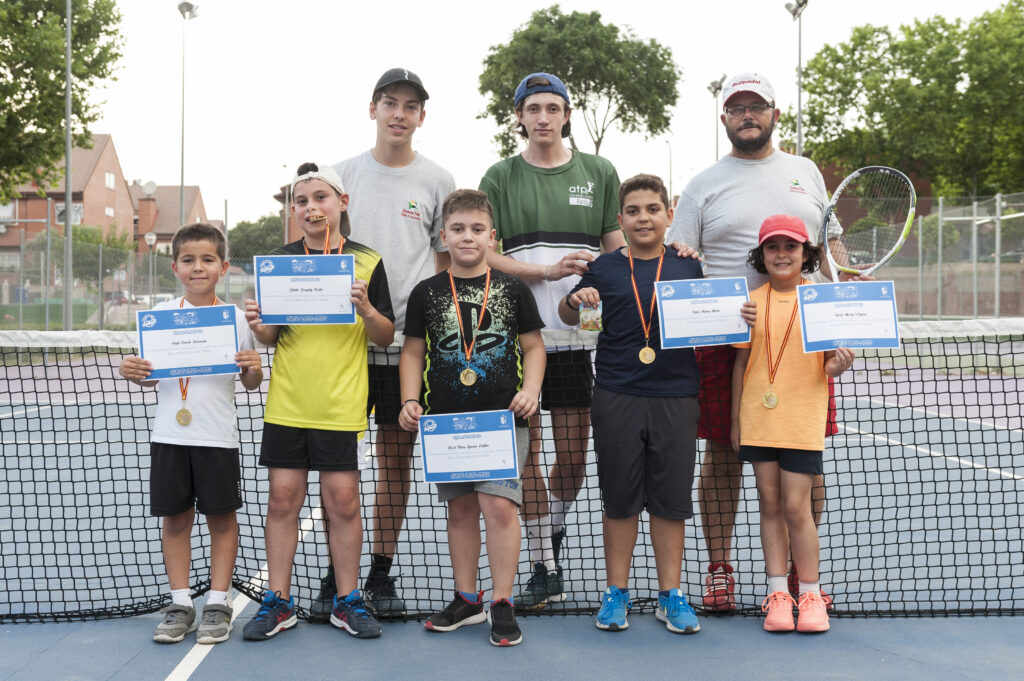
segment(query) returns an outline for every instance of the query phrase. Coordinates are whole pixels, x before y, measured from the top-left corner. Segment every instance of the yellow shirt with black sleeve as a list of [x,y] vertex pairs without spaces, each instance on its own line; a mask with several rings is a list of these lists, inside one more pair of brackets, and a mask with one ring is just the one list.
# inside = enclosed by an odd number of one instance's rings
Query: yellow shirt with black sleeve
[[[800,320],[798,311],[780,361],[778,357],[790,318],[797,305],[797,292],[780,293],[772,290],[769,283],[751,292],[750,299],[757,305],[757,316],[750,343],[734,344],[738,348],[750,348],[750,353],[743,381],[743,390],[740,405],[740,439],[742,445],[820,451],[824,449],[824,438],[829,399],[823,352],[803,353]],[[771,296],[770,323],[772,362],[780,362],[772,389],[778,398],[778,406],[769,410],[761,402],[770,385],[766,344],[766,320],[769,294]]]
[[[368,428],[366,409],[368,387],[367,368],[367,336],[362,318],[357,315],[355,325],[298,325],[281,327],[277,338],[264,417],[265,422],[289,427],[325,430],[362,432]],[[379,314],[393,321],[394,317],[388,284],[381,256],[369,247],[351,240],[345,240],[343,253],[355,256],[355,278],[367,281],[367,298]],[[272,255],[300,255],[306,252],[301,239],[276,250]],[[320,255],[322,251],[310,249],[308,253]]]

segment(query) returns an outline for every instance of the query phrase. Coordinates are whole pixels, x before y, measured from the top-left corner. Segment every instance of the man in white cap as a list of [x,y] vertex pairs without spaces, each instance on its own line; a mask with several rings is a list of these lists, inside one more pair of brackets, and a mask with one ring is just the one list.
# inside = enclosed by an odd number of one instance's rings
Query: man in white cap
[[[570,328],[559,319],[557,305],[571,291],[588,264],[600,254],[626,245],[617,221],[619,179],[612,164],[599,156],[573,151],[562,142],[570,133],[571,102],[564,82],[550,73],[533,73],[522,80],[514,93],[514,107],[519,123],[518,133],[528,141],[525,151],[490,166],[479,184],[494,208],[493,225],[502,244],[502,253],[489,252],[488,265],[523,279],[533,292],[546,330]],[[523,513],[533,574],[515,600],[515,607],[530,610],[563,601],[563,571],[559,562],[565,520],[584,482],[593,380],[589,351],[560,349],[549,343],[540,407],[551,412],[556,458],[546,482],[540,470],[539,418],[531,420],[531,454],[523,475],[524,495]]]
[[[820,240],[821,222],[828,203],[823,177],[812,160],[776,150],[771,137],[780,115],[772,85],[759,73],[742,73],[728,80],[723,88],[721,121],[732,146],[730,153],[692,179],[680,196],[667,240],[684,243],[703,254],[707,277],[746,277],[751,292],[768,280],[747,264],[748,251],[757,246],[759,227],[768,215],[785,214],[801,217],[814,244]],[[707,441],[701,468],[698,496],[703,531],[710,559],[703,602],[706,611],[733,610],[735,585],[730,557],[732,537],[743,469],[730,444],[731,379],[736,350],[727,345],[696,349],[701,378],[699,436]],[[836,432],[831,396],[827,434]],[[820,477],[815,484],[815,504],[821,504],[823,490]],[[798,588],[794,577],[789,585],[791,590]]]

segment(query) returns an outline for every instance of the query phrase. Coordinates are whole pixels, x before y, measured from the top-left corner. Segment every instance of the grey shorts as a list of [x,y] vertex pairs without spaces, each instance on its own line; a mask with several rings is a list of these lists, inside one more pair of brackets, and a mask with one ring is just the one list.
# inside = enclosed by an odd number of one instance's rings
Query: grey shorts
[[446,502],[463,495],[475,492],[488,494],[509,499],[519,507],[522,503],[522,489],[521,478],[530,446],[528,427],[517,425],[515,429],[517,457],[519,466],[520,477],[516,479],[472,482],[440,483],[436,484],[439,501]]

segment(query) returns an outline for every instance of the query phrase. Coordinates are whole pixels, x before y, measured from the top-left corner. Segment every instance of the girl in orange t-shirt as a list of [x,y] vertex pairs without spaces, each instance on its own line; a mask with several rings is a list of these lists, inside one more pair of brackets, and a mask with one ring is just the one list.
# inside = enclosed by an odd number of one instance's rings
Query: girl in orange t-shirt
[[[822,455],[828,404],[828,376],[837,377],[852,365],[854,354],[848,349],[806,354],[801,349],[796,286],[806,282],[801,276],[818,268],[822,257],[820,248],[811,244],[802,219],[786,215],[772,215],[761,225],[758,248],[751,250],[748,263],[770,280],[750,295],[759,310],[749,343],[739,344],[733,374],[731,443],[740,460],[752,462],[758,490],[762,546],[768,579],[768,594],[761,607],[767,614],[763,627],[769,631],[824,632],[830,627],[818,580],[819,540],[812,513],[811,492],[814,475],[822,475]],[[791,550],[795,569],[800,576],[799,619],[794,623],[794,601],[787,588],[787,563]]]

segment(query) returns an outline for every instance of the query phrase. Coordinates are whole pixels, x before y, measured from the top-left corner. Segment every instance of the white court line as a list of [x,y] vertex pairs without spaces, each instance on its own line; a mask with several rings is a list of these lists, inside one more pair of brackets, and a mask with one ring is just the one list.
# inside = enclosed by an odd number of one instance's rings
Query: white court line
[[861,435],[866,435],[891,445],[895,445],[915,450],[933,457],[941,457],[959,464],[981,470],[984,470],[1006,478],[1017,480],[1024,480],[1024,476],[1019,475],[996,468],[990,468],[980,464],[955,456],[951,456],[928,448],[906,443],[887,437],[870,433],[866,431],[862,431],[852,426],[840,424],[840,428],[851,429]]
[[[166,677],[165,681],[187,681],[210,652],[215,648],[217,644],[202,644],[196,643],[170,674]],[[299,543],[303,541],[313,529],[316,523],[322,519],[322,507],[316,506],[309,515],[300,525]],[[232,626],[242,613],[254,602],[243,593],[238,593],[232,602],[233,615],[231,620]],[[267,564],[264,563],[258,574],[251,578],[247,584],[251,589],[262,588],[268,578]]]
[[843,402],[850,401],[859,402],[865,399],[871,404],[896,409],[903,409],[925,414],[926,416],[937,418],[949,419],[966,423],[998,430],[1015,431],[1021,430],[978,419],[972,419],[961,417],[956,417],[952,415],[924,408],[897,404],[874,398],[868,398],[846,397],[844,396],[839,399]]

